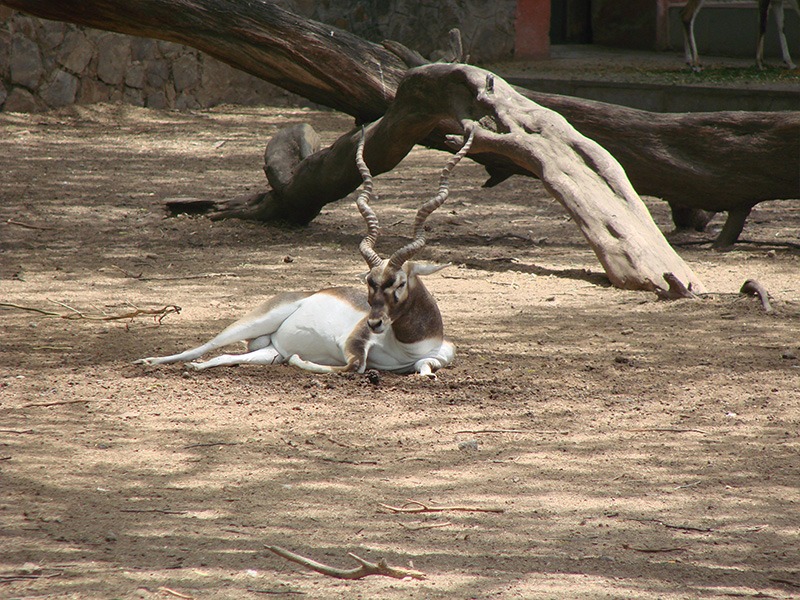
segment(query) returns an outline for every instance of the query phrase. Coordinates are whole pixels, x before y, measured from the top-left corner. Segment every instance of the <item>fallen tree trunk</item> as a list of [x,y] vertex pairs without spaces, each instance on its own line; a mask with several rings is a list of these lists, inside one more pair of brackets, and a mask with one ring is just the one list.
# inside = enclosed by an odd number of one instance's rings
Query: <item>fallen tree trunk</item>
[[718,248],[729,247],[735,243],[752,208],[760,202],[781,199],[800,200],[800,112],[743,112],[739,111],[669,114],[649,112],[593,101],[527,91],[523,92],[527,97],[564,115],[574,127],[609,150],[626,170],[633,185],[640,194],[659,197],[670,203],[675,224],[680,227],[696,227],[697,214],[686,209],[728,213],[728,219],[714,246]]
[[[476,129],[471,154],[501,157],[518,168],[535,175],[572,216],[596,254],[611,282],[619,288],[647,290],[666,289],[665,273],[680,280],[687,289],[702,291],[702,284],[666,241],[620,166],[607,151],[572,128],[562,116],[527,99],[501,79],[484,70],[466,65],[436,64],[411,69],[399,87],[394,101],[382,118],[366,127],[365,160],[373,175],[388,171],[395,167],[417,143],[437,128],[460,148],[466,128]],[[294,126],[279,133],[267,149],[267,171],[281,181],[282,194],[271,193],[260,205],[273,208],[272,214],[283,212],[307,215],[319,209],[319,195],[344,195],[362,183],[355,165],[355,152],[361,132],[358,128],[342,136],[331,146],[304,157],[300,148],[312,148],[316,137],[308,126]],[[275,175],[270,162],[276,159],[281,168],[276,171],[291,172],[290,179]],[[297,166],[289,166],[293,156]]]
[[[301,18],[270,3],[238,0],[142,0],[132,3],[121,0],[0,0],[1,4],[39,16],[123,33],[183,43],[198,48],[233,66],[316,102],[350,114],[361,123],[377,119],[387,110],[408,67],[419,60],[396,44],[376,45],[334,27]],[[529,98],[564,115],[582,134],[600,143],[619,160],[639,193],[660,197],[670,203],[677,225],[694,225],[698,209],[731,214],[717,245],[726,246],[735,242],[751,208],[761,200],[796,199],[800,196],[800,112],[768,113],[729,112],[682,114],[657,114],[587,100],[523,91]],[[248,218],[282,218],[303,224],[319,212],[277,215],[258,206],[270,193],[236,198],[234,205],[245,205]],[[488,166],[493,184],[514,173],[531,174],[504,158],[484,155],[478,159]],[[441,130],[435,129],[423,143],[434,147],[445,148]]]

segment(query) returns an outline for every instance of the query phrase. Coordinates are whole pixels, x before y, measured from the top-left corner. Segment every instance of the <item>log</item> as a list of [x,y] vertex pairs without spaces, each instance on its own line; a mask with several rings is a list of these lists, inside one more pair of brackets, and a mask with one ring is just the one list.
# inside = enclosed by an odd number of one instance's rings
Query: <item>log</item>
[[[702,292],[703,285],[666,241],[620,166],[607,151],[575,130],[562,116],[527,99],[500,78],[485,70],[465,65],[433,64],[410,70],[398,89],[395,100],[382,118],[366,127],[365,160],[373,174],[383,173],[395,167],[418,142],[437,130],[456,147],[462,146],[464,131],[473,127],[476,132],[472,153],[499,157],[542,180],[546,187],[570,214],[595,252],[613,285],[626,289],[652,290],[669,288],[664,273],[679,280],[688,288]],[[361,131],[357,128],[339,138],[334,144],[301,160],[293,170],[291,180],[284,182],[282,194],[273,193],[264,202],[271,214],[291,213],[311,217],[321,206],[320,196],[343,196],[360,186],[361,178],[355,166],[355,152]],[[294,127],[281,132],[277,138],[287,140],[288,148],[296,148],[306,134],[302,128]]]

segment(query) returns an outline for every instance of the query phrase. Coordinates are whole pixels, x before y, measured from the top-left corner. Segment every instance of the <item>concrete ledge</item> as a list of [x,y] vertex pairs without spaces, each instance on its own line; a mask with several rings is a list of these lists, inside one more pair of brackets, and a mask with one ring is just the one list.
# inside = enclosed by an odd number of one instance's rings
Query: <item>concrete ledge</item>
[[800,92],[796,90],[759,88],[674,85],[643,83],[518,76],[507,76],[506,80],[514,85],[541,92],[579,97],[656,112],[698,112],[732,110],[757,111],[800,111]]

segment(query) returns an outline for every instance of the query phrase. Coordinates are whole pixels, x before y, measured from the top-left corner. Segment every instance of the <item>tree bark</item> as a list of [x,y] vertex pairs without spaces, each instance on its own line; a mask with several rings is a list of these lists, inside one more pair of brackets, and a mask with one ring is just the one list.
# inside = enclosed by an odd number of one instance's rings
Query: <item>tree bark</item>
[[[375,45],[334,27],[300,18],[268,2],[247,2],[240,0],[19,0],[0,0],[2,4],[39,16],[134,35],[163,39],[193,46],[229,64],[311,100],[354,116],[359,123],[375,120],[387,110],[408,67],[419,64],[419,57],[397,44]],[[641,193],[662,198],[672,205],[676,223],[703,226],[697,211],[731,211],[734,218],[727,224],[717,245],[724,246],[735,243],[746,215],[758,201],[800,198],[800,112],[762,113],[729,112],[678,114],[660,114],[569,97],[523,91],[528,98],[563,115],[579,132],[603,145],[622,164],[635,188]],[[492,185],[515,173],[529,174],[525,169],[502,157],[483,155],[477,159],[486,165]],[[259,203],[268,193],[236,199],[247,204],[249,214],[274,217],[270,211],[259,210]],[[423,142],[431,147],[445,148],[442,131],[435,129]],[[278,215],[301,223],[317,214],[319,209],[296,215]]]

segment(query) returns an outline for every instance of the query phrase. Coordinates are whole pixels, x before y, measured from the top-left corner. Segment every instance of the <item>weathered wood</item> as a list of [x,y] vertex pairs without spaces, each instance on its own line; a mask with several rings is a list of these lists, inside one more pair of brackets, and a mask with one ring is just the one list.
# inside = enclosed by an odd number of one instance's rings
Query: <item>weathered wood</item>
[[454,119],[477,122],[473,151],[502,156],[540,178],[550,193],[565,207],[588,241],[614,285],[622,288],[651,290],[666,287],[664,273],[671,274],[691,289],[703,290],[700,281],[666,241],[619,164],[608,151],[573,128],[564,117],[537,104],[520,94],[505,82],[487,71],[467,66],[432,65],[415,69],[401,85],[396,100],[383,119],[389,119],[400,104],[429,106],[430,113],[439,115],[443,121]]
[[[417,143],[439,127],[441,135],[462,135],[466,128],[476,128],[473,152],[502,158],[519,168],[538,177],[571,215],[598,257],[612,283],[621,288],[651,290],[668,287],[664,277],[666,272],[694,290],[702,291],[702,284],[666,241],[619,165],[607,151],[572,128],[563,117],[525,98],[504,81],[485,70],[465,65],[433,64],[411,70],[398,89],[395,100],[382,118],[366,127],[365,159],[373,174],[383,173],[395,167]],[[273,215],[290,214],[311,218],[322,205],[321,196],[344,196],[361,184],[361,179],[355,167],[355,151],[360,135],[358,128],[341,137],[332,145],[300,161],[280,195],[273,192],[265,200]],[[280,139],[292,140],[293,129],[279,134]],[[222,205],[218,214],[230,214],[229,208]]]

